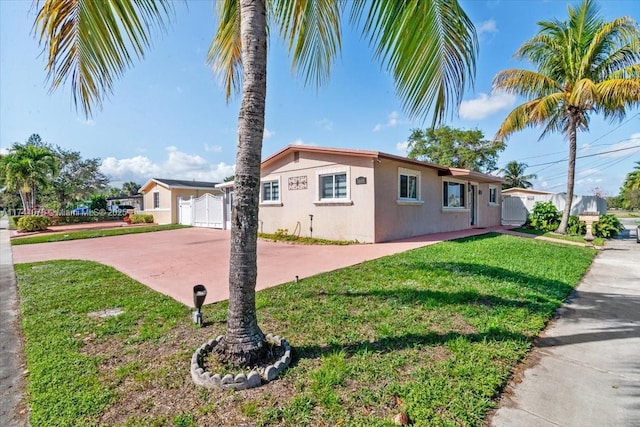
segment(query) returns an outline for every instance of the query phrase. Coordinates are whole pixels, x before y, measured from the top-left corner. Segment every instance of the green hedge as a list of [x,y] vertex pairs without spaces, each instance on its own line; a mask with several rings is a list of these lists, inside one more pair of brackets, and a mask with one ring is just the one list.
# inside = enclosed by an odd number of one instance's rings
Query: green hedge
[[47,229],[51,222],[49,217],[40,215],[29,215],[20,217],[17,223],[17,227],[19,232],[26,232],[43,231]]
[[152,223],[154,222],[154,218],[152,214],[132,214],[131,213],[130,218],[132,224],[147,223]]

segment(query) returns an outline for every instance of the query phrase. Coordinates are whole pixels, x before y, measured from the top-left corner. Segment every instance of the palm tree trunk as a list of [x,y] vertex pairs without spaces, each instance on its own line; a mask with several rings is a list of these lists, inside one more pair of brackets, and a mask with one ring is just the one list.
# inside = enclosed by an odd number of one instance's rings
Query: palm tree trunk
[[577,118],[570,110],[569,125],[569,155],[568,170],[567,187],[565,205],[563,212],[561,221],[559,226],[557,232],[561,234],[566,234],[573,200],[575,175],[577,130]]
[[227,323],[227,332],[215,350],[219,359],[240,366],[251,365],[262,358],[266,350],[264,334],[258,326],[255,305],[255,291],[257,275],[257,242],[261,155],[264,124],[266,89],[267,55],[266,11],[265,0],[241,0],[241,24],[243,79],[242,98],[238,123],[238,141],[232,214],[229,289],[229,305]]

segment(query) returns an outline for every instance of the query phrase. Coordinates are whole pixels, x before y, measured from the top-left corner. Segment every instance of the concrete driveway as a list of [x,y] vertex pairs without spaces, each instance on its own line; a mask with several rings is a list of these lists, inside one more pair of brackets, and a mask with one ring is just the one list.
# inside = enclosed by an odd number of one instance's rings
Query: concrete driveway
[[[228,299],[229,252],[229,231],[194,227],[175,230],[60,242],[13,246],[13,263],[20,263],[64,259],[93,260],[113,267],[136,280],[189,306],[193,305],[192,289],[195,284],[204,284],[208,291],[206,304]],[[257,289],[259,290],[295,280],[296,275],[300,279],[388,255],[448,240],[502,230],[502,228],[490,229],[476,229],[434,234],[386,243],[340,246],[318,245],[298,245],[276,242],[258,241],[258,272]]]

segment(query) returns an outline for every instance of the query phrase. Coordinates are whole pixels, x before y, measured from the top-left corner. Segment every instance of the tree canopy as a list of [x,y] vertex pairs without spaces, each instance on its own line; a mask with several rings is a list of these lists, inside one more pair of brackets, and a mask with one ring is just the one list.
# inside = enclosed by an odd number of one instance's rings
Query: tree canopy
[[422,160],[441,165],[462,168],[487,173],[495,170],[499,153],[506,148],[502,142],[485,140],[483,133],[479,130],[469,130],[457,129],[446,126],[436,128],[420,129],[414,129],[408,139],[408,158]]

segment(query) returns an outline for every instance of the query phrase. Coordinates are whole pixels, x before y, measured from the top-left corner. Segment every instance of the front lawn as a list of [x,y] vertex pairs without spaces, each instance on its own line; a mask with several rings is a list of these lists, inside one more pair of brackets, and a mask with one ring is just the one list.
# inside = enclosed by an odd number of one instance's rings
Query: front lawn
[[[294,361],[283,377],[259,388],[234,393],[200,389],[193,385],[189,372],[191,354],[202,342],[224,332],[227,302],[204,307],[205,328],[196,328],[191,322],[190,309],[138,283],[111,268],[91,262],[63,261],[16,265],[29,375],[27,397],[31,410],[31,425],[220,426],[393,426],[393,416],[405,411],[415,426],[450,425],[480,425],[517,363],[525,356],[533,340],[581,278],[596,253],[594,249],[561,245],[504,235],[490,234],[433,245],[272,288],[257,293],[258,318],[263,331],[283,335],[294,347]],[[115,317],[89,317],[89,313],[118,308],[125,312]]]

